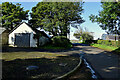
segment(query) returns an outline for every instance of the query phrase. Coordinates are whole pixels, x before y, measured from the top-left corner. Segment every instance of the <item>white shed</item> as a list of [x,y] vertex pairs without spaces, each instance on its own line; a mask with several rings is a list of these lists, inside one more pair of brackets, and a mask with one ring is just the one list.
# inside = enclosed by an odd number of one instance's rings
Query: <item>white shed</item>
[[[37,32],[35,30],[26,23],[24,22],[23,22],[20,24],[11,31],[10,30],[9,37],[9,41],[8,42],[10,46],[17,47],[37,47],[37,41],[34,37],[34,33],[35,34],[38,32],[41,32],[39,31],[37,29]],[[47,41],[49,40],[47,36],[43,36],[46,34],[43,32],[41,33],[43,33],[45,34],[41,37],[45,37],[43,38],[48,40]],[[45,43],[44,41],[43,43]]]

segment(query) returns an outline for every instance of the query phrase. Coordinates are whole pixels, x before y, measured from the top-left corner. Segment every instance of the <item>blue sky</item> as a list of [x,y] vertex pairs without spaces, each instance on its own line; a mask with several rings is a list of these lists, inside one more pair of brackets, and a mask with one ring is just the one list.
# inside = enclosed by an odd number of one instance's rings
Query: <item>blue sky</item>
[[[98,14],[98,10],[99,12],[102,8],[101,7],[101,3],[99,2],[85,2],[83,6],[84,11],[82,15],[84,20],[86,21],[80,25],[82,26],[80,27],[86,27],[90,32],[94,32],[94,39],[101,38],[101,36],[104,32],[105,34],[105,31],[101,29],[97,23],[93,23],[89,20],[89,16],[92,14],[98,15],[96,14]],[[33,6],[34,7],[38,2],[19,2],[20,3],[23,8],[24,6],[24,10],[31,10]],[[76,30],[77,29],[71,28],[73,32],[71,32],[71,38],[75,39],[74,38],[72,35],[73,35],[73,34]],[[13,2],[13,3],[17,3],[18,2]]]
[[98,11],[101,11],[102,10],[101,5],[101,3],[99,2],[87,2],[83,5],[84,11],[83,15],[82,13],[83,19],[86,21],[80,26],[84,27],[88,27],[87,28],[90,32],[94,32],[95,39],[100,38],[101,38],[101,36],[104,32],[105,34],[105,31],[101,29],[97,23],[92,23],[89,19],[89,17],[91,14],[98,15]]

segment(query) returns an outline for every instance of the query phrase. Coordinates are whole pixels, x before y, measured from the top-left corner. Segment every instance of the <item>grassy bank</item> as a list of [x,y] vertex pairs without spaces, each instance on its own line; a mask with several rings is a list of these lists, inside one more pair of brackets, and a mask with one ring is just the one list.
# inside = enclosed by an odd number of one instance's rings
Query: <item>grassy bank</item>
[[118,49],[118,47],[110,46],[105,45],[101,44],[91,44],[92,47],[96,47],[102,49],[109,51],[112,51]]

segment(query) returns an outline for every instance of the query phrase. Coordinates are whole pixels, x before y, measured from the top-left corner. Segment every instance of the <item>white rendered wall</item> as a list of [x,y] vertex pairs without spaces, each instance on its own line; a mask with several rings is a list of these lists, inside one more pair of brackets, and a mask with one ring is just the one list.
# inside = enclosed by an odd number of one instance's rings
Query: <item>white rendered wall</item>
[[34,39],[33,38],[33,34],[35,34],[35,32],[25,23],[22,24],[16,29],[11,33],[9,35],[9,42],[8,40],[9,44],[9,45],[14,46],[15,37],[15,33],[31,33],[30,38],[30,47],[35,47],[36,45],[36,43]]
[[33,31],[30,35],[30,47],[37,47],[37,40],[34,39],[33,36],[34,38],[34,34]]

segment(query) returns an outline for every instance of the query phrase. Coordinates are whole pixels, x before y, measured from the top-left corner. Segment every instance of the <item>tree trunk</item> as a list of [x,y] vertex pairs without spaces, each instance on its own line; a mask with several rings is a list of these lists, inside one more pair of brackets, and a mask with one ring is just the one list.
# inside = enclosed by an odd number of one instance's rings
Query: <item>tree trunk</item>
[[11,21],[11,30],[13,30],[13,23]]

